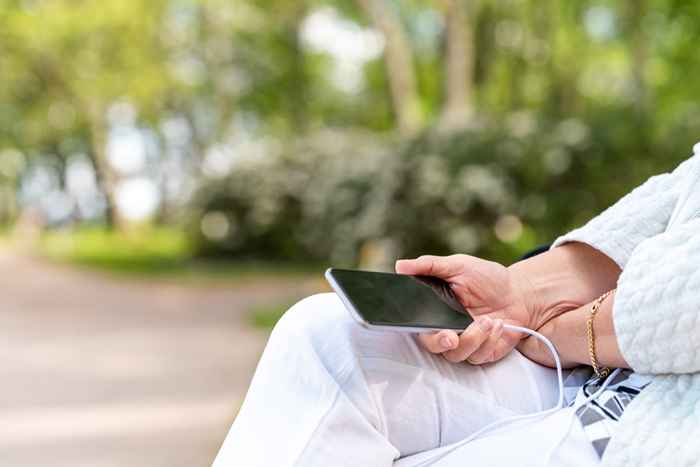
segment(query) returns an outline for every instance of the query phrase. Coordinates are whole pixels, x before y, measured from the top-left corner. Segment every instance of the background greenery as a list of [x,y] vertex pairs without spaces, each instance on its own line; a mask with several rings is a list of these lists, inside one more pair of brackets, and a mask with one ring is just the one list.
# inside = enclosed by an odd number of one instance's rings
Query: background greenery
[[432,253],[464,252],[510,262],[526,251],[589,219],[650,175],[670,169],[687,157],[700,132],[699,75],[700,4],[678,0],[564,1],[545,0],[340,1],[228,0],[0,0],[0,224],[51,257],[118,271],[151,274],[212,271],[295,269],[298,263],[387,269],[395,257]]

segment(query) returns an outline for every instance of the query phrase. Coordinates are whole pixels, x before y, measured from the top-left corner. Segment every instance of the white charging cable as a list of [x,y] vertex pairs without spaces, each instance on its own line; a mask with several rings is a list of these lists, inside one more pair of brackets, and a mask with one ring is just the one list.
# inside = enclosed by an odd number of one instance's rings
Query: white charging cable
[[[490,432],[499,427],[518,421],[533,418],[547,416],[555,412],[564,407],[564,392],[563,371],[559,355],[555,347],[550,340],[539,332],[523,327],[508,324],[504,324],[504,329],[527,334],[534,337],[543,342],[551,353],[555,361],[558,381],[559,393],[558,401],[554,407],[539,412],[511,417],[506,419],[498,420],[484,427],[462,440],[449,446],[445,446],[445,450],[436,457],[432,457],[416,465],[416,467],[424,467],[435,463],[465,444],[474,440]],[[577,405],[582,405],[595,398],[607,387],[608,383],[621,370],[617,369],[612,373],[598,391]],[[552,456],[563,440],[570,431],[571,427],[571,422],[567,431],[562,438],[558,441],[544,458],[546,467]]]
[[622,370],[618,368],[613,371],[604,381],[600,388],[588,397],[575,403],[572,408],[572,414],[565,432],[561,435],[559,439],[552,447],[544,458],[543,467],[547,467],[551,461],[551,458],[564,441],[570,432],[573,425],[573,421],[577,418],[576,411],[581,407],[585,405],[589,402],[599,397],[607,388]]

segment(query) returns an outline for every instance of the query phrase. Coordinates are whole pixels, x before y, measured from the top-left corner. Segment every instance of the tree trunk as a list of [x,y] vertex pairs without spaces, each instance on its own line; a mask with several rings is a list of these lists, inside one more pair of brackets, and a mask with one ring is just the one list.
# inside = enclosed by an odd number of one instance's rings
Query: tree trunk
[[570,59],[581,53],[579,39],[576,34],[576,26],[572,18],[573,14],[570,10],[574,7],[571,4],[554,0],[547,0],[540,11],[544,11],[548,13],[540,16],[538,23],[541,37],[550,45],[550,57],[548,61],[549,86],[548,99],[548,106],[553,115],[560,117],[566,117],[578,112],[582,103],[577,84],[581,71],[581,62]]
[[104,119],[104,112],[97,109],[92,109],[87,115],[89,123],[90,140],[91,146],[88,155],[92,163],[96,176],[97,183],[101,188],[105,197],[106,207],[106,218],[108,226],[120,230],[125,230],[127,226],[127,220],[122,217],[118,210],[116,200],[116,188],[118,181],[118,176],[110,165],[107,156],[107,131]]
[[36,72],[37,76],[45,77],[46,81],[52,81],[68,99],[74,101],[86,119],[90,147],[87,152],[95,173],[97,183],[105,195],[107,224],[111,227],[123,230],[127,227],[126,219],[120,216],[116,204],[116,197],[115,190],[118,179],[117,175],[110,166],[106,155],[107,143],[107,130],[105,120],[106,111],[103,105],[95,101],[95,97],[90,98],[83,95],[83,93],[74,91],[69,81],[64,78],[62,71],[63,69],[53,56],[47,54],[39,57]]
[[415,72],[411,47],[406,37],[398,14],[387,4],[386,0],[356,0],[360,6],[371,19],[376,28],[382,33],[385,41],[384,57],[388,82],[390,87],[393,107],[399,129],[404,134],[414,134],[422,129],[424,122],[420,99],[417,88]]
[[14,180],[9,180],[5,183],[0,182],[0,228],[11,225],[15,220],[18,210],[16,192],[17,189],[14,185]]
[[444,0],[445,8],[446,37],[445,80],[445,101],[439,125],[440,129],[446,131],[452,131],[465,128],[473,116],[473,76],[474,58],[473,33],[471,25],[468,19],[466,0]]
[[301,42],[299,31],[301,23],[306,15],[306,8],[303,2],[291,2],[296,6],[288,16],[284,24],[284,35],[289,48],[290,58],[289,69],[287,73],[290,80],[294,85],[288,90],[289,94],[290,113],[293,130],[297,133],[304,133],[307,128],[308,118],[307,104],[308,98],[308,84],[309,80],[307,75],[304,52]]
[[648,108],[649,98],[646,82],[646,72],[648,53],[648,41],[644,29],[644,19],[647,13],[647,0],[628,0],[625,5],[627,10],[625,15],[627,19],[628,36],[632,48],[631,53],[630,79],[632,84],[631,89],[631,98],[636,109],[641,114]]

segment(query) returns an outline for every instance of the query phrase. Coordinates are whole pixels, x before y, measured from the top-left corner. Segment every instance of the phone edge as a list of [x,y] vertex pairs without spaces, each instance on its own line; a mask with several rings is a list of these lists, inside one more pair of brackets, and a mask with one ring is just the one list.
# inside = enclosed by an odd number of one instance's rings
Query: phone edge
[[[373,324],[365,321],[345,294],[341,286],[336,281],[332,274],[333,268],[327,268],[324,274],[325,278],[331,287],[355,321],[366,329],[377,331],[403,332],[410,333],[416,333],[435,332],[443,330],[445,328],[415,327],[401,326],[379,325]],[[460,333],[463,330],[449,329]]]

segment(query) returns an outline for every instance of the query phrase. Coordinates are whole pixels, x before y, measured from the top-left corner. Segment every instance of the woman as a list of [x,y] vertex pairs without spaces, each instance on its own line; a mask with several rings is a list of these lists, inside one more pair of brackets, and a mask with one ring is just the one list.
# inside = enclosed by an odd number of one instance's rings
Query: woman
[[[428,256],[396,262],[398,273],[435,275],[446,280],[476,319],[461,335],[448,331],[417,336],[368,331],[354,323],[334,294],[321,294],[303,300],[288,311],[273,331],[243,406],[216,459],[214,467],[283,466],[390,466],[551,465],[556,466],[699,465],[700,449],[695,441],[700,433],[700,322],[700,156],[683,162],[674,172],[653,177],[586,225],[558,239],[549,251],[507,267],[466,255],[443,257]],[[548,350],[532,337],[503,330],[504,323],[537,329],[554,343],[568,371],[566,381],[568,406],[549,415],[506,423],[510,417],[552,408],[558,395],[557,379]],[[485,426],[503,419],[503,426],[472,436]],[[610,377],[607,368],[621,368]]]

